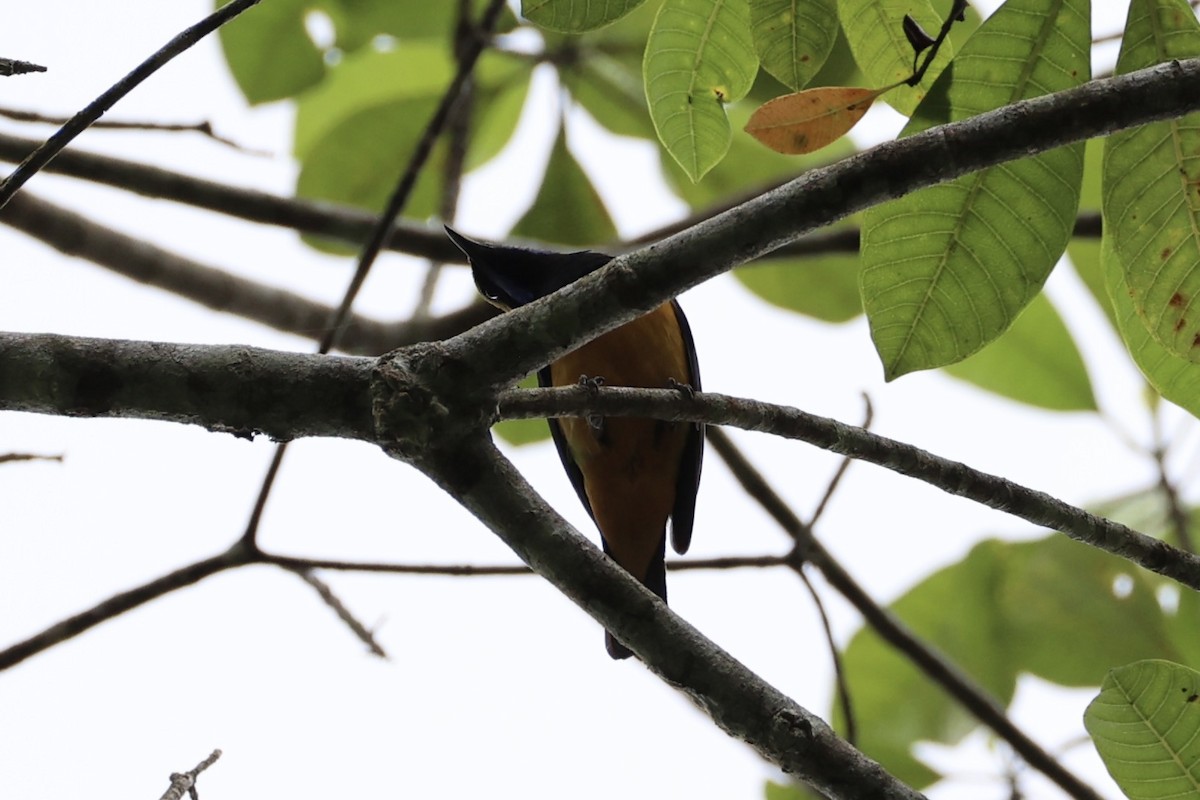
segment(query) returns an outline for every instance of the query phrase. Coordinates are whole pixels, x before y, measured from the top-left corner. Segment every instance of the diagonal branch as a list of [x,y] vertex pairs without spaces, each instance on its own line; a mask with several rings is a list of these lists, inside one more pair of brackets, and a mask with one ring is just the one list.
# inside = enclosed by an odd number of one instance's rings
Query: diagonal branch
[[920,796],[834,734],[824,722],[791,700],[699,633],[606,556],[548,506],[485,437],[462,440],[450,449],[427,451],[413,462],[489,527],[527,563],[636,652],[646,665],[666,682],[684,692],[727,733],[752,745],[768,760],[832,798],[916,798]]

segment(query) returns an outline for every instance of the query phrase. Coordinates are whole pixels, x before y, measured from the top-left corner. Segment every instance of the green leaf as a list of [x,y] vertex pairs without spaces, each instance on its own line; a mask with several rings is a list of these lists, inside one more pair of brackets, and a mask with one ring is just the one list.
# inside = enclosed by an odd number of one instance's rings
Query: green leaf
[[1200,798],[1200,673],[1181,665],[1159,660],[1146,660],[1111,670],[1099,694],[1089,705],[1084,715],[1084,724],[1109,772],[1123,792],[1130,798]]
[[647,107],[642,69],[645,46],[658,9],[654,3],[645,3],[612,25],[577,36],[546,33],[546,51],[557,67],[561,82],[597,122],[613,133],[653,140],[657,138]]
[[[304,22],[312,4],[308,0],[275,0],[260,4],[219,29],[219,36],[231,74],[249,103],[258,104],[292,96],[322,80],[326,70],[322,53],[308,35]],[[228,0],[217,0],[215,7],[227,5]]]
[[[451,77],[452,63],[443,48],[432,43],[417,41],[389,53],[366,49],[347,57],[319,88],[298,103],[295,151],[302,164],[296,187],[298,195],[357,205],[372,210],[381,209],[412,154]],[[487,54],[479,62],[472,115],[473,130],[468,144],[467,169],[475,168],[499,152],[514,130],[528,89],[529,67],[503,55]],[[440,204],[445,145],[440,142],[421,174],[404,216],[421,219],[435,213]]]
[[[455,2],[429,2],[425,0],[321,0],[324,7],[328,9],[335,22],[337,47],[351,53],[383,33],[402,39],[406,47],[413,39],[436,39],[446,42],[453,36],[457,22],[459,4]],[[495,29],[498,33],[511,31],[518,23],[515,17],[506,7],[502,12]],[[478,20],[489,0],[473,0],[473,19]]]
[[[1096,685],[1109,664],[1145,657],[1179,657],[1169,619],[1156,598],[1163,580],[1104,552],[1055,534],[1031,542],[984,541],[974,547],[963,560],[932,574],[892,604],[891,609],[916,635],[952,660],[1004,706],[1010,703],[1018,675],[1025,671],[1069,686]],[[844,670],[853,694],[860,747],[903,780],[918,788],[936,779],[938,775],[913,757],[911,748],[918,740],[954,744],[979,724],[894,649],[867,628],[856,633],[844,654]],[[842,726],[841,711],[834,707],[835,725]]]
[[1169,350],[1156,340],[1146,328],[1135,307],[1119,260],[1113,252],[1113,237],[1105,236],[1102,242],[1101,260],[1108,287],[1108,292],[1120,333],[1134,361],[1148,382],[1159,394],[1195,416],[1200,417],[1200,365]]
[[948,374],[1010,399],[1045,409],[1063,411],[1095,411],[1097,407],[1086,367],[1073,339],[1055,308],[1044,295],[1037,295],[1004,334],[970,358],[944,368]]
[[[550,429],[545,419],[520,419],[518,420],[504,420],[494,425],[492,429],[494,433],[512,445],[521,446],[545,440],[550,438]],[[517,384],[517,388],[537,388],[536,374],[531,374]]]
[[[941,366],[961,360],[1000,335],[1040,290],[1073,231],[1083,167],[1083,143],[970,174],[951,182],[924,189],[868,211],[865,218],[862,253],[861,287],[874,341],[888,381],[913,370]],[[1048,10],[1046,0],[1010,0],[967,41],[952,70],[944,74],[902,134],[907,135],[947,121],[959,120],[1015,101],[1078,85],[1089,78],[1090,9],[1086,0],[1054,0]]]
[[660,141],[692,181],[698,181],[725,155],[732,137],[723,104],[740,100],[750,89],[757,71],[757,60],[752,41],[748,0],[673,0],[664,4],[657,16],[647,44],[643,68],[646,94],[652,119]]
[[537,195],[533,203],[513,228],[512,235],[516,237],[572,245],[590,245],[615,239],[617,231],[604,203],[589,178],[568,148],[564,130],[560,127]]
[[599,3],[592,0],[522,0],[522,15],[542,28],[555,31],[577,33],[603,27],[611,24],[642,4],[645,0],[605,0]]
[[833,47],[839,32],[836,0],[751,0],[750,7],[754,43],[764,69],[793,90],[799,90],[808,84],[821,68]]
[[767,781],[764,788],[764,800],[819,800],[820,796],[801,784],[796,783],[782,784],[771,781]]
[[[852,693],[860,747],[901,780],[919,789],[941,776],[913,756],[910,749],[916,740],[955,743],[977,726],[975,720],[922,673],[906,657],[865,627],[853,637],[843,656],[843,668]],[[917,635],[944,651],[1004,704],[1011,698],[1017,673],[1003,646],[1004,637],[994,610],[1001,563],[996,554],[1005,546],[995,541],[978,544],[961,562],[934,573],[893,603],[890,609]],[[833,716],[835,726],[844,730],[840,706],[835,704]]]
[[841,323],[857,317],[862,311],[857,282],[857,255],[839,253],[801,258],[764,259],[736,269],[733,274],[745,287],[763,299],[777,306],[828,322]]
[[[882,88],[908,79],[914,72],[914,52],[902,30],[904,15],[911,15],[926,31],[940,30],[943,18],[927,0],[837,0],[838,15],[858,65],[873,88]],[[909,116],[931,90],[935,80],[952,60],[954,46],[946,40],[920,83],[916,87],[900,86],[883,95],[883,99],[903,114]]]
[[[1058,684],[1077,687],[1097,685],[1109,665],[1149,657],[1180,657],[1167,626],[1169,621],[1155,595],[1163,580],[1107,553],[1057,534],[1035,541],[1003,545],[1003,581],[993,609],[1001,617],[1004,639],[996,645],[1005,648],[1017,668]],[[1107,631],[1108,635],[1081,635],[1081,632]]]
[[[1200,361],[1200,234],[1200,158],[1200,112],[1183,117],[1145,125],[1109,136],[1105,149],[1103,180],[1105,236],[1111,238],[1137,313],[1151,334],[1169,350],[1192,361]],[[1200,55],[1200,24],[1185,0],[1134,0],[1131,4],[1116,72],[1122,74],[1162,62]]]

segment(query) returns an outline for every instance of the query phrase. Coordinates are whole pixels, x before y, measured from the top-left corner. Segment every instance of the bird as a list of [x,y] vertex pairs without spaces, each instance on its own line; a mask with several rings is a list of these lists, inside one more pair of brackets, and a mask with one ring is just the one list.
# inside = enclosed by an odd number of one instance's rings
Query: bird
[[[599,531],[604,552],[666,603],[665,547],[667,522],[670,518],[672,548],[682,556],[690,546],[704,450],[703,425],[635,418],[567,417],[547,420],[561,463],[579,498]],[[691,328],[677,300],[672,299],[641,317],[604,334],[538,370],[538,386],[606,385],[645,388],[678,388],[688,393],[701,390],[700,373]],[[593,251],[555,252],[521,248],[473,240],[446,226],[446,233],[467,258],[478,290],[487,301],[505,312],[547,295],[606,265],[613,257]],[[605,630],[606,651],[614,659],[626,659],[633,653]]]

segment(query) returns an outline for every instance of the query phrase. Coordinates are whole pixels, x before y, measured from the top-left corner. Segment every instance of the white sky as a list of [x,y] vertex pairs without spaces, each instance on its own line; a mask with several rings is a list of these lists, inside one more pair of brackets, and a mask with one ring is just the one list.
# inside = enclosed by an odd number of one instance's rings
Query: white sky
[[[635,662],[610,662],[598,626],[537,578],[451,579],[328,574],[324,576],[391,654],[389,662],[373,658],[300,580],[274,569],[254,568],[218,576],[111,622],[0,675],[0,797],[158,797],[170,772],[188,769],[217,746],[226,753],[200,782],[205,797],[412,796],[738,798],[756,797],[775,771]],[[0,647],[26,637],[111,595],[226,547],[242,530],[273,446],[166,424],[66,419],[0,413],[0,450],[66,454],[66,463],[5,466],[0,477]],[[863,391],[875,402],[877,431],[1081,504],[1144,486],[1153,473],[1097,415],[1032,412],[937,374],[917,374],[885,386],[862,319],[840,327],[819,324],[767,307],[726,276],[685,295],[709,390],[782,402],[851,422],[861,420]],[[409,563],[508,563],[515,559],[497,539],[414,471],[362,444],[305,440],[292,447],[263,521],[263,546],[282,553]],[[60,255],[0,225],[0,329],[311,350],[312,343],[204,309]],[[211,120],[221,134],[275,157],[251,157],[188,134],[87,133],[77,146],[149,161],[232,184],[289,194],[296,173],[288,154],[291,113],[287,107],[246,108],[211,38],[169,65],[109,113],[113,119]],[[0,80],[0,105],[63,115],[77,110],[210,7],[204,2],[44,0],[5,8],[0,55],[48,65],[47,74]],[[955,561],[982,537],[1037,535],[1022,523],[867,465],[853,467],[817,533],[877,598],[891,599],[935,567]],[[673,574],[672,607],[811,711],[828,713],[831,671],[813,609],[794,575],[781,570]],[[350,274],[349,262],[313,254],[289,233],[43,174],[27,190],[207,263],[335,302]],[[588,120],[575,116],[570,133],[625,235],[641,233],[681,214],[681,203],[647,180],[657,169],[646,146],[602,140]],[[501,235],[525,208],[512,195],[528,171],[539,172],[556,107],[553,87],[542,79],[530,99],[520,145],[468,181],[459,225],[475,235]],[[1060,269],[1048,286],[1083,343],[1104,410],[1140,442],[1149,438],[1137,377],[1071,274]],[[733,484],[719,459],[709,454],[699,504],[692,556],[783,553],[786,537]],[[734,433],[801,515],[811,512],[838,460],[808,446]],[[1079,737],[1088,692],[1062,692],[1025,680],[1013,716],[1055,751]],[[1004,784],[984,781],[1005,763],[1004,750],[979,733],[960,748],[930,755],[970,777],[934,789],[937,798],[1006,797]],[[421,272],[415,263],[389,254],[369,279],[357,310],[387,319],[408,313]],[[595,534],[547,443],[510,453],[520,469],[586,534]],[[1117,797],[1089,746],[1076,746],[1064,761]],[[444,284],[437,308],[453,309],[470,297],[470,280],[458,270]],[[858,626],[853,611],[826,592],[840,641]],[[1125,4],[1102,3],[1098,34],[1118,29]],[[763,342],[790,367],[784,374],[764,375]],[[895,131],[895,116],[873,113],[875,139]],[[51,131],[0,121],[2,130],[43,138]],[[1027,785],[1037,797],[1056,793],[1036,778]]]

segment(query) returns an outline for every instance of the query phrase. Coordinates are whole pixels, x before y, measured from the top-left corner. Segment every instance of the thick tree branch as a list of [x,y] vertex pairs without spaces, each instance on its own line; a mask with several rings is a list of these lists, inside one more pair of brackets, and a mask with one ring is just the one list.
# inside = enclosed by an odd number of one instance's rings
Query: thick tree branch
[[957,495],[1050,529],[1123,558],[1200,591],[1200,556],[1175,548],[1163,542],[1019,484],[850,425],[788,407],[711,393],[696,393],[689,399],[672,390],[649,390],[607,386],[504,391],[498,400],[502,419],[597,414],[604,416],[633,416],[731,426],[800,440],[830,451],[879,465]]
[[[307,436],[333,436],[394,444],[398,436],[409,458],[419,458],[423,448],[437,445],[438,425],[450,426],[453,437],[491,423],[495,405],[462,389],[459,396],[438,396],[428,386],[447,377],[464,385],[464,376],[444,375],[437,345],[424,345],[428,352],[375,359],[286,353],[242,346],[201,346],[5,333],[0,335],[0,409],[77,416],[142,418],[203,425],[212,430],[248,436],[260,432],[282,441]],[[1200,557],[1021,485],[852,426],[793,408],[703,392],[689,399],[667,390],[574,387],[561,389],[508,390],[499,397],[502,418],[581,415],[586,413],[696,421],[737,427],[798,439],[840,454],[868,461],[1100,548],[1200,591]],[[381,407],[402,411],[380,429]]]
[[280,441],[305,436],[333,436],[374,441],[371,413],[371,376],[374,359],[289,353],[242,346],[208,346],[65,337],[52,334],[1,334],[0,339],[0,409],[71,416],[140,418],[201,425],[209,429],[249,437],[260,432]]
[[428,450],[415,463],[505,541],[522,559],[623,641],[659,676],[686,694],[727,733],[752,745],[766,758],[832,798],[916,798],[921,797],[838,737],[818,718],[778,691],[695,630],[555,513],[487,439],[481,437],[444,451]]
[[856,154],[830,166],[809,171],[796,180],[659,243],[614,259],[610,264],[546,298],[536,301],[446,342],[446,357],[483,382],[503,386],[607,331],[633,319],[703,281],[789,243],[805,233],[882,202],[987,167],[1077,141],[1200,109],[1200,58],[1166,64],[1007,106],[963,121],[942,126]]

